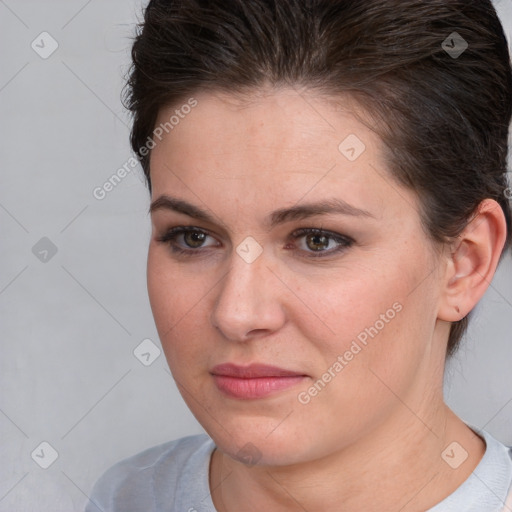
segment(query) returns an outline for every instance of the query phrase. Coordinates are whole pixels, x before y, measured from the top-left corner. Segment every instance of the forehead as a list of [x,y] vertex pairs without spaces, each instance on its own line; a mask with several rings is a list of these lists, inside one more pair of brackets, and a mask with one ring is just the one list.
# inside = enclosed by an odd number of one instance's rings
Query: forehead
[[[362,115],[363,111],[356,102],[347,96],[338,98],[322,96],[311,91],[288,88],[258,90],[241,94],[231,94],[224,92],[201,92],[193,96],[196,105],[180,116],[179,124],[172,127],[167,140],[171,140],[173,135],[181,134],[179,144],[192,142],[190,136],[195,136],[196,142],[226,144],[236,141],[242,142],[245,147],[256,141],[263,149],[282,144],[289,148],[301,150],[305,141],[310,145],[320,142],[324,150],[328,150],[327,142],[341,142],[344,132],[349,128],[357,132],[371,144],[376,143],[378,137],[356,118],[354,114]],[[162,126],[185,106],[190,100],[183,99],[183,105],[177,104],[160,110],[156,125]]]
[[[181,109],[178,104],[160,110],[155,128],[169,126],[170,118],[180,121],[162,134],[151,154],[151,167],[169,160],[200,164],[203,171],[214,168],[218,171],[233,171],[235,162],[250,155],[250,161],[246,158],[240,171],[257,170],[259,174],[298,170],[302,166],[316,172],[326,172],[335,161],[355,169],[360,166],[354,161],[366,153],[378,153],[380,143],[379,138],[353,115],[352,102],[341,98],[336,102],[305,91],[281,89],[234,96],[226,93],[204,92],[194,95],[196,106],[178,117]],[[266,164],[270,161],[274,163],[270,168]]]
[[[284,88],[241,97],[222,93],[203,92],[192,96],[197,104],[185,114],[181,111],[180,122],[163,135],[152,151],[150,163],[153,197],[163,193],[170,193],[196,203],[227,199],[241,208],[245,205],[267,207],[286,206],[306,199],[311,200],[337,196],[361,208],[372,209],[380,217],[385,208],[396,207],[398,202],[405,200],[414,205],[414,197],[407,191],[398,191],[399,185],[392,180],[383,157],[382,143],[377,134],[362,122],[360,117],[362,111],[355,102],[347,98],[329,98],[305,91]],[[180,110],[180,104],[160,110],[156,126],[163,125]]]

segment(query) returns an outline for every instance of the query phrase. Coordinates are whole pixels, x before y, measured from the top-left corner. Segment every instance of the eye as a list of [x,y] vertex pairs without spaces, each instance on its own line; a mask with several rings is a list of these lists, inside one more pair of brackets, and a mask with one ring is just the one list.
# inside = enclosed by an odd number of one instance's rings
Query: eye
[[319,257],[330,256],[334,254],[347,249],[354,244],[354,240],[346,236],[336,233],[324,230],[320,228],[302,228],[293,232],[291,236],[294,240],[303,239],[303,243],[297,244],[301,247],[299,250],[308,253],[306,257]]
[[[290,238],[294,241],[302,239],[301,243],[295,245],[293,249],[299,252],[306,254],[302,257],[310,258],[327,257],[345,250],[354,244],[354,240],[349,237],[336,233],[324,230],[320,228],[301,228],[291,233]],[[178,226],[168,230],[161,236],[156,238],[157,241],[167,244],[174,253],[187,256],[199,255],[209,247],[219,247],[220,243],[204,229],[192,226]],[[210,238],[213,242],[209,244],[204,243]]]
[[172,251],[176,253],[184,254],[199,253],[204,247],[217,246],[220,244],[216,243],[208,245],[204,245],[204,242],[209,238],[214,238],[204,230],[193,226],[178,226],[168,230],[165,234],[157,238],[157,241],[168,244]]

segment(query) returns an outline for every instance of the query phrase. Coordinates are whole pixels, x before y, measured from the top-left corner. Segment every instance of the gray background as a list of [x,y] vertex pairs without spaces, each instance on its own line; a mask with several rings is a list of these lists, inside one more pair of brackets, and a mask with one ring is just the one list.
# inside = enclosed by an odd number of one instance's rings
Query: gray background
[[[81,511],[95,479],[116,461],[152,445],[203,431],[181,400],[162,354],[146,367],[132,352],[146,338],[159,345],[148,301],[145,280],[146,248],[149,240],[148,193],[142,181],[140,168],[131,172],[101,201],[92,194],[132,156],[128,145],[129,119],[120,102],[120,93],[129,61],[130,38],[144,2],[137,0],[76,0],[58,1],[0,0],[0,115],[2,126],[0,141],[0,252],[1,256],[0,287],[1,386],[0,407],[0,511]],[[464,420],[489,432],[505,443],[512,444],[512,258],[507,256],[479,307],[464,346],[447,370],[446,389],[448,402]],[[495,2],[508,34],[512,26],[512,0]],[[37,37],[46,30],[60,46],[45,60],[30,46],[35,39],[40,52],[50,50],[50,40]],[[47,470],[39,466],[51,461],[51,451],[40,442],[49,442],[59,456]]]

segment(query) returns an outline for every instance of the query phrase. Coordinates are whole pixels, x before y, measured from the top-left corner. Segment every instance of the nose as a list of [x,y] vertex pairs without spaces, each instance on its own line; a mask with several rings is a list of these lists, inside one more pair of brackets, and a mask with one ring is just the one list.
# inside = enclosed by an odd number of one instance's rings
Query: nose
[[284,294],[283,285],[268,265],[263,252],[255,261],[248,263],[233,250],[228,271],[220,283],[211,317],[212,324],[228,339],[232,341],[244,342],[254,338],[264,336],[279,330],[287,322],[281,299]]

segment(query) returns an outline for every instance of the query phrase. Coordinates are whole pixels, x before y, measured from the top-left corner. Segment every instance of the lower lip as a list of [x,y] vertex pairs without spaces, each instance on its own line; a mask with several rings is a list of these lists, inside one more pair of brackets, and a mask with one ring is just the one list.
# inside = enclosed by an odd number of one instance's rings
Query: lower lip
[[305,376],[271,377],[249,378],[241,378],[226,376],[214,375],[214,381],[219,390],[230,397],[240,399],[253,399],[262,398],[290,388],[303,381]]

